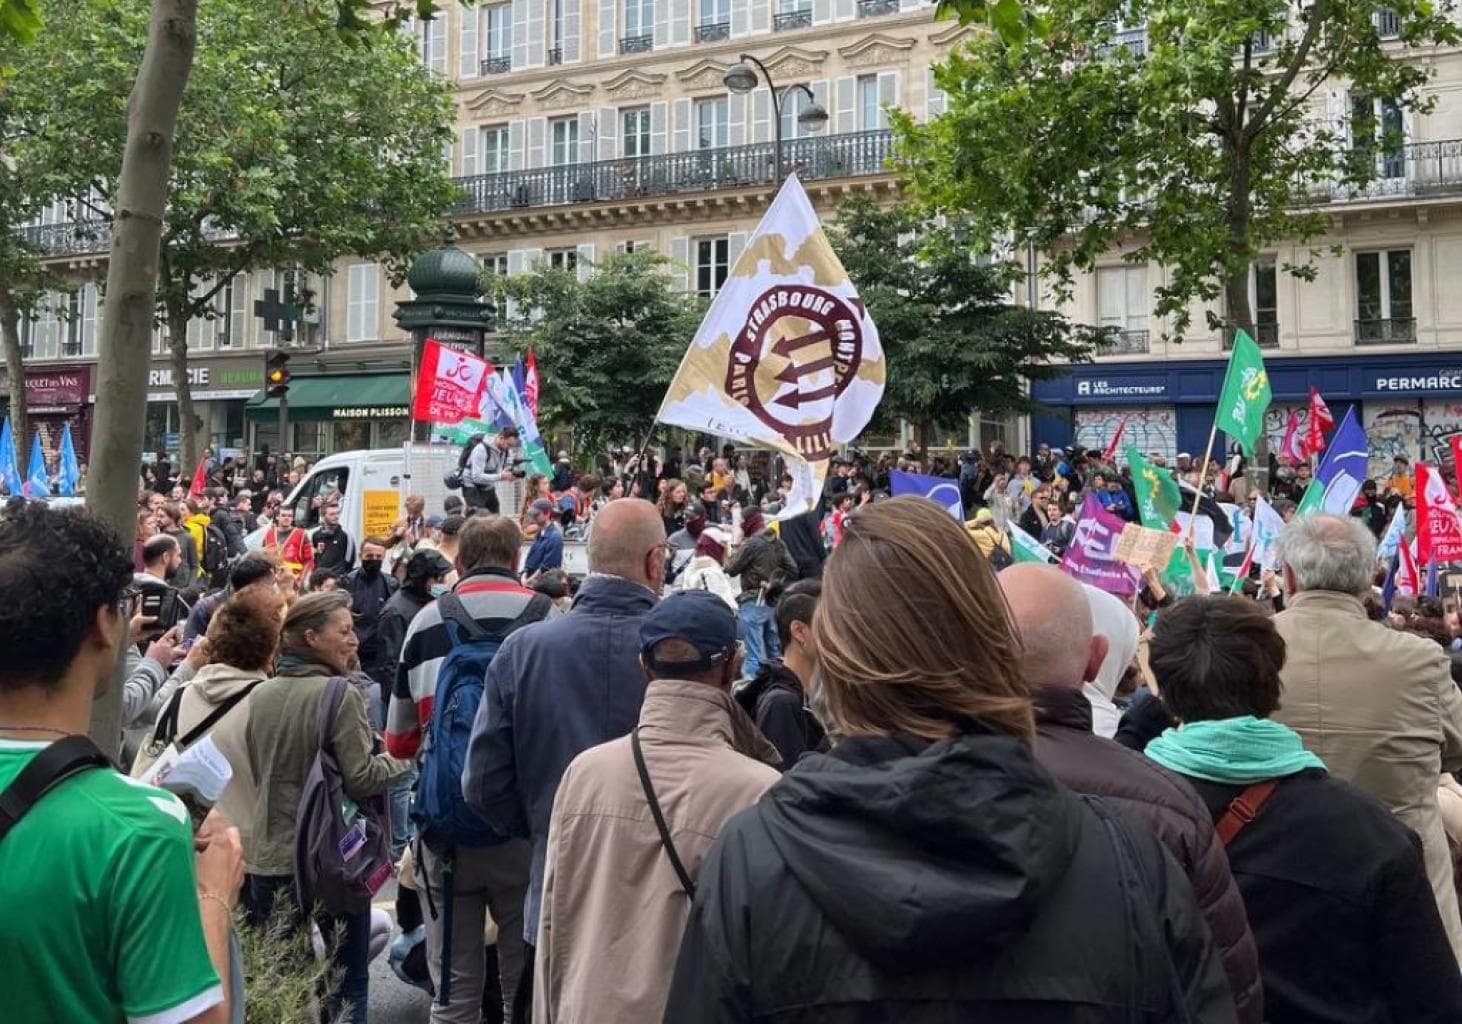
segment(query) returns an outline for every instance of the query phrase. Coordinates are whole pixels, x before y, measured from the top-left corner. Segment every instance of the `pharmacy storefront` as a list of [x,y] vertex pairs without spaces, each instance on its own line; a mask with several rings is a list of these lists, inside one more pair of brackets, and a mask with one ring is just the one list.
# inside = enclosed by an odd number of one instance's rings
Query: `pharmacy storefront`
[[[188,378],[195,414],[200,430],[200,442],[217,450],[244,449],[246,441],[244,410],[247,400],[259,390],[263,381],[263,356],[257,352],[246,356],[202,358],[190,355]],[[145,451],[152,452],[162,447],[174,455],[179,453],[181,429],[176,387],[172,367],[164,362],[154,362],[149,371]]]

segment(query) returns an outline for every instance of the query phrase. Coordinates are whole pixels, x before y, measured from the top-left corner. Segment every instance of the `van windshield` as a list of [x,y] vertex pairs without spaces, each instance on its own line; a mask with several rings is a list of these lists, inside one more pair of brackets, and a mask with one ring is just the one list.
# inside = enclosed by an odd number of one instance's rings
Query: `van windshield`
[[309,529],[319,525],[321,508],[332,498],[343,498],[346,490],[349,473],[348,467],[337,467],[318,471],[310,476],[300,491],[295,503],[295,525]]

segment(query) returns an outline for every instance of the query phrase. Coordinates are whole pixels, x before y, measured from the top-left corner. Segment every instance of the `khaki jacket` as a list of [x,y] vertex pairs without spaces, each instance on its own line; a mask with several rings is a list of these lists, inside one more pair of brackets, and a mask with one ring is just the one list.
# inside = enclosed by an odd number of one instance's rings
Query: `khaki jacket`
[[1462,932],[1449,852],[1438,808],[1437,785],[1440,772],[1462,769],[1462,695],[1451,680],[1447,655],[1433,642],[1369,621],[1358,598],[1334,592],[1308,591],[1295,595],[1274,621],[1287,646],[1281,710],[1272,717],[1295,729],[1335,776],[1349,782],[1381,801],[1422,839],[1428,875],[1454,952],[1462,962]]
[[[585,750],[568,767],[557,790],[550,825],[535,967],[533,1020],[536,1024],[660,1020],[691,902],[666,854],[635,767],[629,736]],[[640,739],[649,775],[681,860],[693,879],[727,819],[756,802],[778,779],[779,756],[729,694],[698,682],[655,680],[648,687],[639,718]]]

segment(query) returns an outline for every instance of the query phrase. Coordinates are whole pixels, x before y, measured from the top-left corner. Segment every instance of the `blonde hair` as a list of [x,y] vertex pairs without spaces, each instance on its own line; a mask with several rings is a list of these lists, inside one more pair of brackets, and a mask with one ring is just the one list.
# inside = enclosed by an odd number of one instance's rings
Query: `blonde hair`
[[1035,737],[1031,697],[1020,670],[1020,643],[991,568],[963,528],[945,510],[924,498],[902,497],[864,507],[845,520],[843,542],[830,556],[823,579],[822,598],[813,617],[812,652],[818,663],[827,712],[835,732],[845,735],[904,733],[928,739],[948,738],[974,721],[1029,742]]

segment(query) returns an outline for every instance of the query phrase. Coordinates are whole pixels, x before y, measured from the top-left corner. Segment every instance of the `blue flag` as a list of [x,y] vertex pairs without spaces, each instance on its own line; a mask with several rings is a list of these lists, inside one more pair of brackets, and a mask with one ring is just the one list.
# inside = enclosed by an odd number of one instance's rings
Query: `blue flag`
[[51,492],[39,432],[33,435],[33,443],[31,449],[26,479],[23,485],[25,495],[32,498],[50,497]]
[[520,395],[526,394],[526,373],[523,359],[520,356],[515,362],[512,371],[512,376],[515,388]]
[[1398,504],[1392,516],[1389,524],[1379,543],[1377,556],[1379,561],[1387,561],[1396,555],[1399,545],[1403,540],[1407,524],[1407,518],[1403,504]]
[[59,460],[58,493],[66,497],[75,496],[77,486],[80,481],[79,463],[75,453],[69,422],[64,424]]
[[1366,434],[1356,417],[1356,406],[1352,405],[1332,438],[1324,459],[1299,504],[1297,514],[1303,515],[1321,512],[1341,516],[1348,515],[1368,473],[1369,446]]
[[1399,567],[1400,557],[1399,553],[1391,558],[1389,567],[1383,584],[1381,597],[1384,610],[1389,613],[1397,590],[1396,579]]
[[953,479],[922,475],[895,470],[890,473],[891,491],[893,496],[914,495],[927,498],[946,510],[960,522],[964,522],[964,510],[958,481]]
[[7,417],[0,428],[0,480],[11,497],[22,497],[23,487],[18,470],[18,457],[15,447],[12,429],[10,421]]
[[1434,598],[1439,597],[1439,590],[1438,567],[1435,553],[1429,558],[1423,591],[1424,596]]

